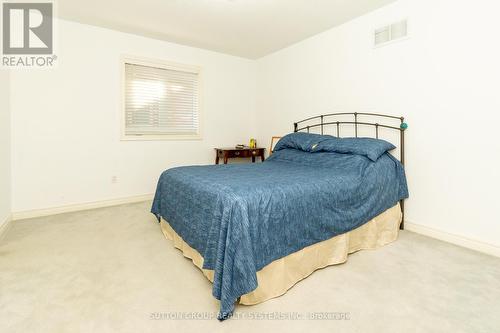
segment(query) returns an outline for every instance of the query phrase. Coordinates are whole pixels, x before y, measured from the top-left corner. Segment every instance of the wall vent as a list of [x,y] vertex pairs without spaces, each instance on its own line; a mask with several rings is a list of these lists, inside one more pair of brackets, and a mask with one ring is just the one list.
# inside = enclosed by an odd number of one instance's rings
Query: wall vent
[[377,29],[374,32],[374,46],[380,46],[388,43],[392,41],[406,37],[408,32],[407,25],[407,20],[403,20]]

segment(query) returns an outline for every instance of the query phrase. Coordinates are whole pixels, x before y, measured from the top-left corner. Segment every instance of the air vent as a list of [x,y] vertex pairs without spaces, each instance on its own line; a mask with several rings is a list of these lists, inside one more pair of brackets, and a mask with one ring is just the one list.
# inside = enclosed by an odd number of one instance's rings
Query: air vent
[[398,22],[376,29],[374,33],[374,46],[380,46],[388,43],[392,41],[406,37],[408,32],[407,27],[407,19],[402,21]]

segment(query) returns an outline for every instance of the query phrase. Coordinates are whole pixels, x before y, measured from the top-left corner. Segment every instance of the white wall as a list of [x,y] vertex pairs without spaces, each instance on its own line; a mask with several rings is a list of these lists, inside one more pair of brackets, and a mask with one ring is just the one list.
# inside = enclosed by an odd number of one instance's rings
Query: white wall
[[[500,46],[498,42],[500,6],[497,1],[400,0],[395,3],[273,54],[258,61],[258,117],[268,125],[259,132],[258,139],[268,141],[271,136],[290,132],[293,122],[314,115],[336,111],[369,111],[406,116],[409,126],[406,145],[407,173],[411,197],[407,202],[407,220],[413,223],[498,246],[500,246],[500,216],[498,212],[498,190],[500,186],[500,141],[497,128],[500,122]],[[376,28],[404,18],[408,18],[411,30],[409,39],[377,49],[372,49],[372,32]]]
[[[195,164],[214,164],[214,147],[245,142],[254,135],[255,93],[256,84],[255,62],[249,60],[104,29],[65,21],[58,21],[58,68],[49,70],[13,71],[11,77],[11,91],[13,134],[13,212],[54,207],[154,193],[157,179],[162,171],[173,166]],[[203,117],[203,141],[120,141],[120,57],[124,54],[201,66],[203,71]],[[118,183],[112,184],[112,176],[118,176]]]
[[9,77],[9,71],[0,69],[0,230],[2,230],[3,223],[5,223],[11,214],[11,176],[10,172],[11,162],[11,150],[10,123],[10,100]]

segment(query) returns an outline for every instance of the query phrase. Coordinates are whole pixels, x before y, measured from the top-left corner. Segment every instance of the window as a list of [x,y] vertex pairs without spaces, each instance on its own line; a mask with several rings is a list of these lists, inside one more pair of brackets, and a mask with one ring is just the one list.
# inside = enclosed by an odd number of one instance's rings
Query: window
[[156,62],[126,59],[123,63],[124,67],[124,139],[148,140],[155,139],[195,139],[200,138],[200,70],[194,67]]

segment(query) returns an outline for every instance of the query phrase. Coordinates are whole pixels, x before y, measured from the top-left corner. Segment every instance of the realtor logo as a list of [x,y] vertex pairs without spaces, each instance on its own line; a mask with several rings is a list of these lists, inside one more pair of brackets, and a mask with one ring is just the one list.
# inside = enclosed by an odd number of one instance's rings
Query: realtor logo
[[[53,53],[53,2],[47,2],[27,3],[9,2],[2,3],[2,48],[3,52],[2,65],[10,67],[41,67],[52,66],[56,57]],[[26,56],[28,55],[40,55],[38,56]]]

